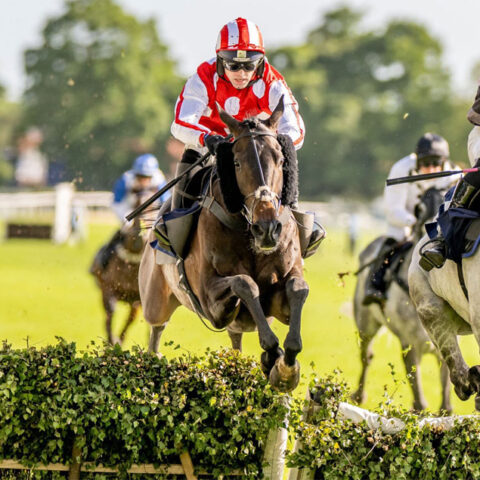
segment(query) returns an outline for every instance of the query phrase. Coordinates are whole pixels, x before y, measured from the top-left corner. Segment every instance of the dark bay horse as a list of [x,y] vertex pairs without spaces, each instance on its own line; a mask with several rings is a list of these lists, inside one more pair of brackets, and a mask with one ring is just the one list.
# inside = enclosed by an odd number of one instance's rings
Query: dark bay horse
[[[102,268],[100,257],[105,246],[101,247],[92,264],[90,271],[94,276],[102,294],[102,301],[106,316],[105,324],[108,342],[122,344],[127,331],[136,318],[140,308],[140,298],[138,282],[138,276],[139,266],[148,236],[148,231],[143,224],[143,221],[152,221],[151,214],[145,213],[144,217],[136,216],[132,222],[124,224],[120,231],[116,234],[119,238],[107,266]],[[115,336],[112,329],[112,321],[118,300],[127,303],[130,307],[128,316],[119,336]],[[137,193],[136,206],[140,205],[152,192],[141,191]]]
[[[441,389],[442,395],[441,410],[452,412],[450,397],[450,384],[447,365],[442,361],[438,351],[430,341],[427,333],[423,327],[408,293],[408,270],[413,252],[413,246],[410,247],[398,268],[392,267],[389,273],[393,276],[388,292],[388,298],[383,309],[377,303],[366,306],[362,305],[369,269],[365,268],[358,274],[354,300],[354,315],[359,334],[360,348],[360,355],[362,366],[358,388],[351,397],[358,403],[362,403],[366,397],[364,391],[368,369],[373,357],[372,343],[380,328],[386,327],[397,336],[401,344],[402,356],[409,382],[413,395],[413,410],[424,410],[427,406],[422,387],[420,364],[422,355],[430,352],[436,356],[441,364]],[[413,228],[411,241],[414,245],[423,235],[425,222],[431,220],[436,215],[439,206],[442,202],[443,196],[439,190],[432,188],[425,192],[420,199],[418,207],[422,213]],[[360,268],[364,267],[370,262],[376,258],[384,242],[385,237],[378,237],[367,246],[360,254]]]
[[[300,332],[301,312],[308,293],[308,286],[304,279],[297,224],[289,208],[280,201],[284,185],[284,160],[276,132],[284,107],[282,99],[268,120],[252,119],[240,122],[219,108],[221,117],[235,138],[233,145],[229,143],[231,157],[217,155],[218,177],[211,182],[207,202],[216,207],[202,209],[184,265],[186,276],[203,314],[215,328],[227,328],[234,348],[241,349],[242,332],[258,330],[260,345],[264,351],[261,356],[262,367],[271,384],[282,391],[291,391],[297,386],[299,379],[299,365],[296,358],[302,347]],[[151,351],[157,352],[161,335],[172,314],[179,305],[195,310],[189,297],[179,285],[180,277],[176,265],[156,265],[154,249],[146,248],[141,262],[139,276],[141,301],[145,318],[152,325],[149,347]],[[279,340],[269,326],[274,317],[290,327],[283,345],[285,352],[279,347]],[[224,212],[217,217],[213,210]]]

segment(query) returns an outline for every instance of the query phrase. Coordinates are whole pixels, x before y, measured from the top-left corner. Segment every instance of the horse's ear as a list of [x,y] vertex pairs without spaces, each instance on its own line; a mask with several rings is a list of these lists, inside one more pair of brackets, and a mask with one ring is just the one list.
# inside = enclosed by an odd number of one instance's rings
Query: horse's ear
[[227,126],[234,136],[237,136],[239,132],[240,128],[240,122],[236,120],[233,116],[229,115],[225,110],[224,111],[218,103],[216,103],[217,108],[221,119]]
[[271,129],[271,130],[276,131],[278,126],[278,124],[284,112],[284,95],[282,95],[277,105],[272,113],[272,115],[265,121],[265,125]]

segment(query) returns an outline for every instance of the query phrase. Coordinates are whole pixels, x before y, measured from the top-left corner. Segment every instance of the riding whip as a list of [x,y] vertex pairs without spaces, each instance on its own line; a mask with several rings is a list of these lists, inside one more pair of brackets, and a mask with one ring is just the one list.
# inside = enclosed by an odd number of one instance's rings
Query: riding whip
[[[135,209],[124,218],[129,221],[131,220],[149,206],[163,194],[175,185],[186,175],[197,166],[203,163],[212,153],[208,152],[195,162],[180,175],[169,182],[163,187],[155,193],[142,204]],[[234,135],[228,135],[225,140],[229,141]]]
[[403,177],[393,178],[386,180],[386,185],[389,186],[398,184],[414,182],[424,180],[436,178],[449,176],[458,174],[467,173],[478,172],[480,168],[469,168],[469,169],[445,171],[432,173],[422,174]]

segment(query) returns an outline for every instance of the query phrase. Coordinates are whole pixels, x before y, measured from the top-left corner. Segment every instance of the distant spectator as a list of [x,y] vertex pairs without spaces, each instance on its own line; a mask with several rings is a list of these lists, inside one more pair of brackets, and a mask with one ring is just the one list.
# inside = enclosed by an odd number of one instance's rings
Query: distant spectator
[[18,140],[18,155],[15,173],[15,179],[18,186],[23,187],[40,187],[47,185],[48,165],[47,157],[38,149],[43,141],[43,134],[38,128],[32,127]]

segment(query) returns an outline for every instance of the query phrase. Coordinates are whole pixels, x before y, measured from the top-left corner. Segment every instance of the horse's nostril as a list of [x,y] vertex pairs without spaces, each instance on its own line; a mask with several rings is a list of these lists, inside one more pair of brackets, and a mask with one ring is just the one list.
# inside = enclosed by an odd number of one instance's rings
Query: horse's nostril
[[256,224],[253,224],[251,228],[252,228],[252,234],[256,236],[258,236],[262,235],[263,231],[263,230],[259,224],[258,223],[254,223]]
[[274,235],[279,236],[282,230],[282,224],[279,222],[276,223],[274,230]]

